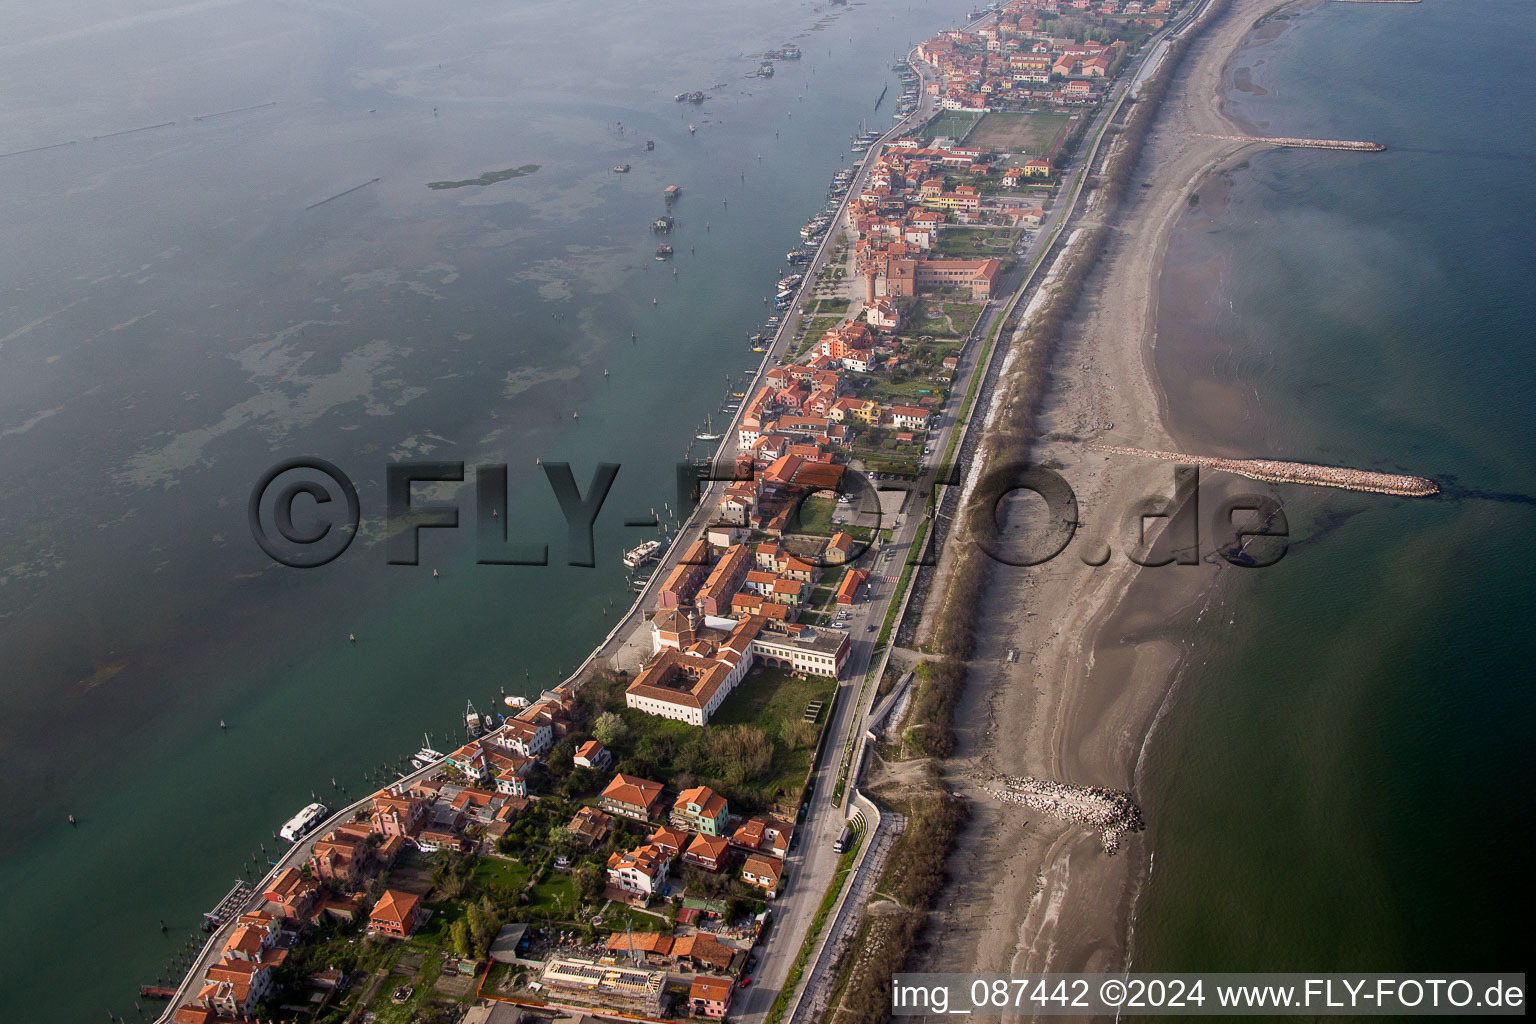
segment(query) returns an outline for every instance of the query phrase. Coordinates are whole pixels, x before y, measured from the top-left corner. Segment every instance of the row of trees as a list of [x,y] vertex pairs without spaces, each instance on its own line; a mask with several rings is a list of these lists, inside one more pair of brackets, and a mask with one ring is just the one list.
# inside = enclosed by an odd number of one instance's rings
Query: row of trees
[[464,917],[454,922],[450,929],[450,944],[458,956],[471,959],[484,959],[501,926],[502,922],[499,913],[488,897],[482,897],[479,902],[470,904]]

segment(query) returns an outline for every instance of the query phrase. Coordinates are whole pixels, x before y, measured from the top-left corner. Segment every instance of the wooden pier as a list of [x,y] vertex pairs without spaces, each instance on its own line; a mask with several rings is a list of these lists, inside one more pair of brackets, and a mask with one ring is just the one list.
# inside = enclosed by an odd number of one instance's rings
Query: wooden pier
[[1207,467],[1266,482],[1304,484],[1409,497],[1429,497],[1441,492],[1435,481],[1424,477],[1297,462],[1262,459],[1231,459],[1092,443],[1086,446],[1089,451],[1155,459]]

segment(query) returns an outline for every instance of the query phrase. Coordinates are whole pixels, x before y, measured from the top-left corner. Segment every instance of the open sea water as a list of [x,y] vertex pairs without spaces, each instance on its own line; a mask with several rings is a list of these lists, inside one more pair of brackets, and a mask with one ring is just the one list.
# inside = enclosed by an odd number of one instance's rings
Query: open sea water
[[[1154,868],[1134,921],[1133,967],[1138,970],[1520,970],[1528,927],[1533,688],[1536,585],[1525,540],[1536,528],[1536,444],[1531,433],[1536,352],[1536,7],[1514,0],[1465,5],[1429,0],[1414,5],[1325,3],[1296,11],[1279,39],[1245,51],[1232,70],[1249,69],[1254,89],[1235,94],[1235,111],[1270,134],[1383,141],[1384,154],[1265,150],[1202,191],[1170,248],[1157,355],[1176,434],[1193,449],[1412,472],[1439,480],[1446,494],[1429,501],[1280,486],[1294,541],[1277,567],[1229,574],[1194,630],[1193,655],[1145,754],[1138,784],[1150,824]],[[1446,50],[1450,40],[1475,40],[1476,59],[1461,62]]]

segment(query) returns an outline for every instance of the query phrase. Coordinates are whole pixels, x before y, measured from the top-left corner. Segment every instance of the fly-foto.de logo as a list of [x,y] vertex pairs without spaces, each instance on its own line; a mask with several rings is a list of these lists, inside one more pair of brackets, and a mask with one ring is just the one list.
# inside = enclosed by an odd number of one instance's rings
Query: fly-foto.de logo
[[[962,484],[960,467],[941,467],[933,478],[871,478],[841,465],[807,483],[761,471],[746,462],[721,466],[684,462],[675,466],[675,505],[665,507],[687,525],[732,529],[741,534],[793,536],[814,519],[809,503],[820,496],[846,507],[832,518],[848,539],[834,559],[808,551],[796,556],[821,568],[851,561],[892,538],[890,521],[901,522],[901,508],[932,521],[938,511],[929,488]],[[1197,465],[1176,465],[1171,493],[1147,495],[1124,513],[1119,547],[1127,558],[1141,566],[1197,563],[1208,539],[1219,556],[1237,567],[1274,565],[1285,555],[1288,524],[1277,500],[1257,494],[1227,495],[1203,516]],[[259,477],[247,503],[250,529],[260,549],[281,565],[313,569],[337,559],[355,539],[363,518],[357,484],[335,464],[312,456],[281,461]],[[1025,462],[991,467],[976,483],[964,512],[972,541],[997,564],[1026,567],[1043,564],[1066,552],[1081,527],[1075,491],[1058,471]],[[390,462],[383,467],[385,501],[384,546],[388,564],[418,566],[421,530],[457,530],[462,523],[458,501],[419,501],[413,490],[419,484],[463,484],[467,476],[464,462]],[[485,565],[548,566],[550,539],[523,536],[509,514],[508,471],[505,464],[480,464],[473,471],[476,560]],[[566,524],[566,565],[595,567],[594,528],[621,468],[618,463],[598,463],[583,488],[568,463],[539,461],[545,478]],[[1104,537],[1078,545],[1084,564],[1100,566],[1113,557],[1111,543]],[[1010,502],[1036,506],[1025,530],[1008,530]],[[933,544],[911,543],[906,556],[907,565],[934,565]],[[660,521],[653,508],[647,515],[625,517],[623,526],[658,529]],[[706,510],[698,506],[714,483],[727,483],[726,496]]]

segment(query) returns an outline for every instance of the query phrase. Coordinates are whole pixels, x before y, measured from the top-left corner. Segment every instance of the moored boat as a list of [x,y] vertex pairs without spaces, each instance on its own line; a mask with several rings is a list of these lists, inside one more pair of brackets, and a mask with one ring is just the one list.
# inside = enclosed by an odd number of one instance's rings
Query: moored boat
[[412,765],[418,769],[424,769],[443,759],[444,755],[430,746],[428,737],[424,735],[422,748],[411,758]]
[[329,812],[325,805],[317,802],[307,806],[282,826],[279,832],[280,837],[291,843],[296,843],[322,822]]
[[625,553],[622,559],[623,563],[627,568],[634,569],[656,558],[662,547],[661,541],[651,540],[643,543]]

